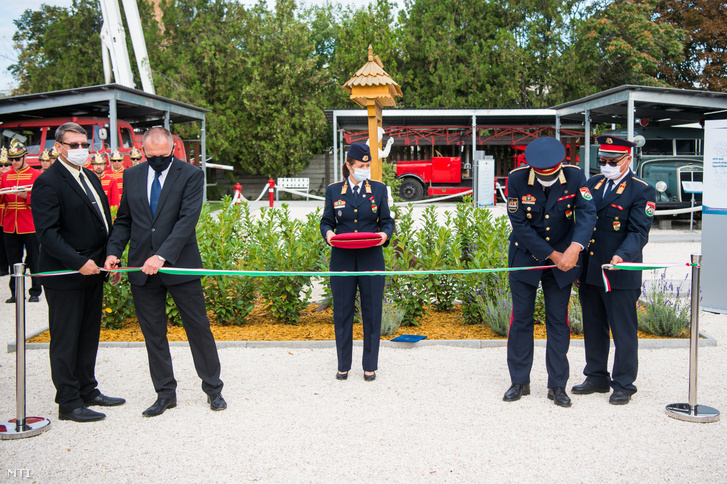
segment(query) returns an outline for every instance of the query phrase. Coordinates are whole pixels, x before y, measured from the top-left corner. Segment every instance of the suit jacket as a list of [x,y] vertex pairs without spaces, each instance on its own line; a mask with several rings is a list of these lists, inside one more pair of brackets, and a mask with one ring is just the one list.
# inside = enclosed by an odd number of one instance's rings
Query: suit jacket
[[[91,258],[102,268],[104,264],[108,234],[101,215],[77,181],[67,169],[60,165],[64,162],[59,160],[37,178],[33,186],[31,209],[40,246],[38,265],[39,272],[62,270],[78,270]],[[102,273],[97,275],[85,276],[80,274],[45,277],[41,278],[41,283],[51,289],[78,289],[102,283],[106,274]],[[81,168],[92,189],[96,191],[102,204],[103,214],[110,230],[112,226],[109,204],[98,177],[90,170]]]
[[[347,180],[329,185],[326,191],[324,210],[320,225],[321,234],[325,238],[329,229],[338,234],[357,232],[384,232],[389,237],[383,246],[388,245],[394,230],[394,221],[389,212],[387,186],[378,181],[366,180],[360,184],[362,193],[355,197]],[[382,245],[364,249],[345,249],[333,247],[331,255],[330,269],[334,271],[371,270],[384,270],[384,262]],[[371,193],[366,193],[368,185]]]
[[[564,164],[557,181],[551,186],[547,198],[542,186],[537,180],[533,171],[529,166],[520,167],[512,171],[508,178],[508,214],[513,229],[510,236],[509,259],[509,267],[518,267],[550,265],[546,260],[553,251],[564,252],[572,242],[577,242],[586,248],[591,237],[596,220],[596,210],[586,184],[586,179],[579,167]],[[577,266],[566,272],[557,269],[553,271],[560,288],[574,281],[580,274],[582,265],[581,254]],[[536,286],[542,275],[542,269],[541,270],[515,271],[510,273],[512,278]]]
[[[196,227],[203,203],[204,173],[199,168],[173,157],[161,192],[155,215],[152,217],[147,192],[148,163],[144,162],[123,171],[123,184],[124,188],[115,223],[108,245],[107,254],[121,257],[125,247],[129,244],[128,262],[130,267],[140,267],[150,257],[156,254],[166,259],[164,266],[173,266],[187,268],[202,268],[202,262],[196,239]],[[201,274],[184,276],[159,273],[162,282],[169,285],[182,283],[201,278]],[[129,272],[130,283],[136,285],[144,285],[148,276],[142,272]]]
[[[588,179],[588,185],[594,198],[598,214],[598,219],[588,252],[584,255],[584,272],[581,279],[590,284],[603,287],[601,265],[609,263],[614,255],[618,255],[626,262],[643,262],[642,250],[648,241],[648,235],[652,224],[655,207],[655,187],[636,177],[630,170],[624,179],[604,196],[607,181],[601,173]],[[613,289],[641,289],[642,271],[610,271],[606,274]]]

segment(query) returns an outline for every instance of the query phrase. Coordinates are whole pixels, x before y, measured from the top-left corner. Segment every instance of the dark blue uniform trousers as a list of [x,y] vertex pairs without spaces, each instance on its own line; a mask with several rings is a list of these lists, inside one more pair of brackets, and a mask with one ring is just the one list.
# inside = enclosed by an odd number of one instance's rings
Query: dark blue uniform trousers
[[[602,387],[610,386],[615,390],[620,390],[633,395],[637,390],[633,383],[636,379],[638,368],[638,343],[636,303],[641,293],[640,289],[621,290],[613,289],[609,292],[605,292],[604,288],[588,284],[581,284],[580,297],[583,310],[583,317],[586,364],[584,371],[587,381]],[[612,375],[608,373],[608,362],[610,342],[609,328],[613,335],[615,354]]]
[[[541,278],[545,304],[547,337],[546,352],[546,365],[548,376],[548,388],[564,387],[569,377],[569,364],[567,358],[570,340],[570,331],[567,312],[571,289],[571,284],[564,288],[560,288],[551,269],[545,269]],[[510,286],[513,300],[512,319],[508,335],[507,360],[512,384],[529,385],[533,358],[534,339],[533,332],[534,319],[533,319],[537,287],[515,280],[510,276]]]
[[385,276],[352,276],[346,277],[330,276],[333,305],[336,343],[338,359],[338,371],[345,372],[351,370],[353,339],[353,322],[357,288],[360,294],[363,329],[363,354],[362,363],[364,371],[377,371],[381,329],[381,320]]

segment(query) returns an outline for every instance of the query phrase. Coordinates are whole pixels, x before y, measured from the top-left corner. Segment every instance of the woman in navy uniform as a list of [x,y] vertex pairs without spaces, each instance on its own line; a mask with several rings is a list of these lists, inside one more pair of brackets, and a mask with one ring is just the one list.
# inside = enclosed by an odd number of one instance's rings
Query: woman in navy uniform
[[557,265],[557,268],[509,272],[509,279],[513,304],[511,325],[508,336],[507,359],[512,384],[503,397],[503,401],[515,401],[530,393],[530,374],[533,357],[533,316],[538,283],[542,284],[546,315],[545,320],[547,331],[546,364],[548,375],[548,396],[556,405],[568,407],[572,404],[564,389],[569,376],[567,355],[570,339],[567,313],[572,283],[580,274],[580,253],[588,245],[596,220],[596,211],[586,184],[585,177],[579,167],[561,164],[565,157],[565,150],[561,142],[553,138],[540,138],[531,142],[524,151],[527,165],[513,170],[508,177],[508,213],[512,227],[509,251],[509,267]]
[[[615,405],[627,404],[636,389],[633,383],[636,379],[638,367],[637,349],[638,345],[636,304],[641,293],[642,271],[610,271],[607,275],[612,290],[606,293],[601,274],[601,265],[643,261],[642,251],[647,242],[655,210],[655,190],[650,184],[636,177],[630,169],[631,151],[635,144],[627,140],[611,136],[599,136],[596,141],[600,144],[598,158],[602,173],[588,179],[588,185],[593,195],[598,214],[598,218],[589,249],[584,258],[584,265],[579,292],[583,311],[584,339],[586,362],[584,372],[587,380],[571,389],[574,394],[608,393],[613,387],[609,402]],[[609,329],[613,335],[615,353],[612,375],[608,371],[608,359],[610,344]]]
[[[321,234],[329,244],[333,235],[357,232],[374,232],[383,237],[378,245],[370,248],[352,249],[333,247],[331,252],[330,271],[362,271],[385,270],[382,246],[386,246],[394,230],[394,221],[390,214],[387,189],[383,183],[369,180],[371,159],[369,148],[366,144],[355,143],[350,146],[343,169],[345,180],[329,185],[326,192],[324,211],[320,225]],[[338,364],[337,380],[345,380],[351,367],[353,339],[353,322],[357,287],[360,294],[363,329],[363,368],[365,381],[374,381],[377,368],[385,276],[332,276],[330,280],[332,293]]]

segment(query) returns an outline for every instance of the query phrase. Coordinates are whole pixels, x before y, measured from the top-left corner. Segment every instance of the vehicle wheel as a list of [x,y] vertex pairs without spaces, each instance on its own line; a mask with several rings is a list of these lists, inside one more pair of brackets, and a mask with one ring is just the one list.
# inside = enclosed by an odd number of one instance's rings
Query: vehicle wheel
[[422,199],[424,190],[424,188],[421,183],[414,179],[409,178],[402,180],[399,191],[399,196],[405,201],[416,201]]

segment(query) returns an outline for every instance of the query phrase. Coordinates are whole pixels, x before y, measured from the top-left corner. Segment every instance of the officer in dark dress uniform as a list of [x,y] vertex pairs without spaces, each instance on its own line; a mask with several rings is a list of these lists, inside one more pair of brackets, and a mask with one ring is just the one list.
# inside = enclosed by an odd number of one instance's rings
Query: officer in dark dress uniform
[[[636,304],[641,293],[642,271],[609,271],[607,275],[611,288],[609,292],[605,291],[601,270],[601,264],[617,264],[621,262],[643,262],[642,251],[647,242],[655,210],[655,190],[650,184],[636,177],[630,169],[632,142],[611,136],[599,136],[596,141],[600,144],[598,158],[602,173],[587,180],[598,212],[598,218],[589,249],[584,258],[584,265],[580,286],[580,298],[582,307],[586,362],[584,372],[587,380],[571,389],[574,394],[608,393],[613,387],[609,402],[616,405],[627,404],[636,389],[633,383],[637,377],[638,363],[637,349],[638,345]],[[615,353],[612,375],[608,371],[608,359],[610,343],[609,328],[613,334]]]
[[541,282],[545,303],[547,336],[546,361],[548,376],[548,398],[560,406],[568,407],[572,404],[564,389],[570,372],[567,359],[570,337],[567,311],[573,281],[577,279],[581,271],[580,255],[590,239],[596,220],[596,211],[583,174],[579,167],[561,164],[565,157],[565,150],[561,142],[553,138],[539,138],[530,143],[525,150],[526,165],[512,171],[508,178],[508,213],[512,227],[509,251],[509,267],[557,265],[557,268],[510,272],[509,279],[513,305],[512,320],[508,336],[507,359],[512,384],[504,396],[503,401],[514,401],[530,393],[530,374],[533,357],[533,319],[537,288]]
[[[362,271],[385,270],[382,246],[387,246],[394,229],[394,221],[390,214],[387,189],[383,183],[369,180],[371,156],[368,145],[355,143],[350,146],[344,166],[344,181],[329,185],[326,192],[324,211],[320,225],[321,233],[328,243],[335,234],[359,232],[372,232],[381,234],[382,240],[378,245],[370,248],[352,249],[333,247],[331,252],[330,271]],[[345,381],[352,364],[353,324],[357,287],[360,294],[363,329],[363,360],[364,378],[368,381],[374,380],[378,361],[384,286],[384,276],[331,276],[330,281],[332,294],[338,363],[337,379]]]

